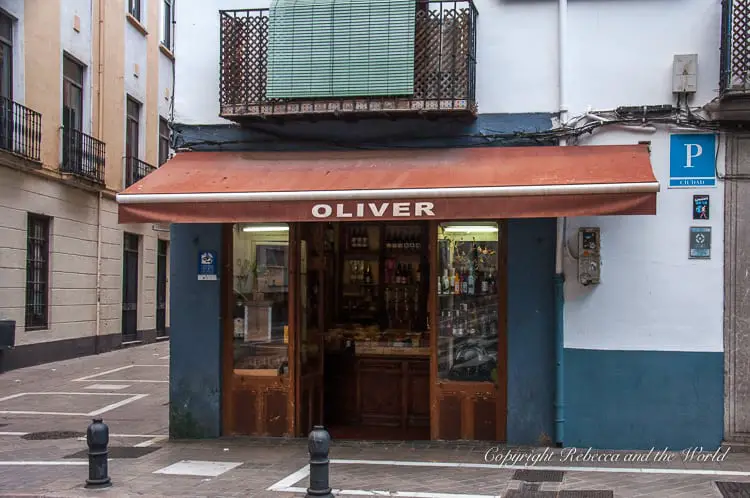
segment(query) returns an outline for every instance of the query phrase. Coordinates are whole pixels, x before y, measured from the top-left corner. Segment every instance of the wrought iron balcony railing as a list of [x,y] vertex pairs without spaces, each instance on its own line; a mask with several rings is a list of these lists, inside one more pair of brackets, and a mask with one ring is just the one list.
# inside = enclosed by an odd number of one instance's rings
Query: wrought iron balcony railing
[[220,116],[236,121],[272,116],[313,115],[326,114],[330,115],[407,114],[465,113],[476,115],[475,89],[476,75],[476,20],[478,13],[472,0],[451,1],[443,0],[416,0],[413,94],[389,96],[348,96],[317,98],[268,98],[267,93],[267,79],[269,71],[269,9],[220,10],[221,69],[220,80]]
[[137,158],[129,156],[125,158],[125,187],[127,188],[140,180],[156,169],[155,167]]
[[100,184],[104,184],[105,158],[105,143],[75,129],[63,129],[62,138],[63,160],[60,169],[61,172],[68,173],[91,181]]
[[41,114],[11,100],[0,96],[0,148],[37,162],[41,160]]
[[722,0],[721,50],[720,59],[721,63],[720,86],[720,93],[724,96],[732,94],[750,94],[750,0]]

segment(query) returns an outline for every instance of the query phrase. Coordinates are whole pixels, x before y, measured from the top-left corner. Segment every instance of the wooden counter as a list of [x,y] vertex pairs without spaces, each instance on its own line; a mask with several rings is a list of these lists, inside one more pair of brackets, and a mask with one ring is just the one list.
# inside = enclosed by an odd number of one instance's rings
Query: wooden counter
[[380,354],[356,354],[356,403],[358,418],[362,425],[388,426],[404,428],[415,427],[429,427],[429,358],[419,354],[411,356],[403,352],[396,356],[388,356]]

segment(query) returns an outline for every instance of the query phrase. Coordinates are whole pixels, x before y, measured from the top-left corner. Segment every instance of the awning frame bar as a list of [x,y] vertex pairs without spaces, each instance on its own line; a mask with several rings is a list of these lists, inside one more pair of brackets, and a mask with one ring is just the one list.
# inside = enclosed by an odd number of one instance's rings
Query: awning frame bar
[[465,187],[423,188],[302,191],[251,192],[158,193],[150,194],[126,193],[118,193],[116,197],[119,204],[156,204],[195,202],[210,203],[233,202],[315,201],[385,200],[484,197],[543,196],[560,195],[622,194],[655,193],[660,191],[660,183],[655,182],[554,185]]

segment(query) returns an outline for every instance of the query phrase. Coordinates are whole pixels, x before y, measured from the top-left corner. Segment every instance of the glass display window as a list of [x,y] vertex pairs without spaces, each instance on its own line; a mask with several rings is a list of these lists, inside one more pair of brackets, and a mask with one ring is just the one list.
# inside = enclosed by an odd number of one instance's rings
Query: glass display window
[[499,256],[500,224],[492,222],[454,222],[440,224],[438,228],[438,271],[437,275],[438,309],[438,375],[440,379],[456,381],[492,382],[497,379],[499,327],[499,277],[498,272]]
[[234,370],[263,370],[274,371],[280,375],[288,375],[288,359],[289,325],[288,320],[289,286],[289,226],[285,224],[266,225],[256,224],[235,224],[233,232],[233,247],[234,265],[233,269],[234,325]]

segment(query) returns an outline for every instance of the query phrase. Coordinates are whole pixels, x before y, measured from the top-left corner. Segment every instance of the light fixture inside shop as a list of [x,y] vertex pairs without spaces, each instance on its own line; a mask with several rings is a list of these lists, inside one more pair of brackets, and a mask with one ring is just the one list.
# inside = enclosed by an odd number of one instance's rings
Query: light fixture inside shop
[[443,228],[444,232],[451,233],[494,233],[498,232],[498,228],[496,226],[480,225],[475,226],[448,226]]
[[243,232],[282,232],[289,231],[289,227],[281,225],[273,226],[267,226],[252,225],[243,227]]

